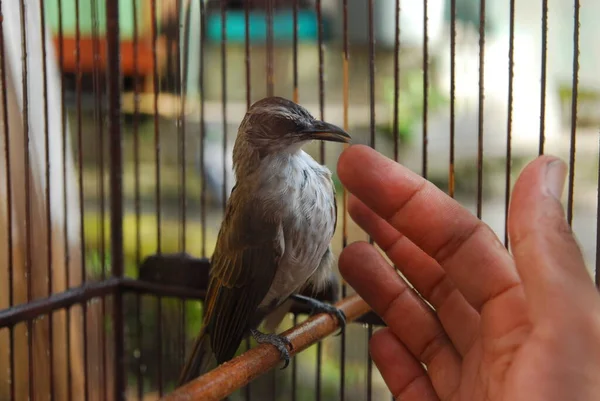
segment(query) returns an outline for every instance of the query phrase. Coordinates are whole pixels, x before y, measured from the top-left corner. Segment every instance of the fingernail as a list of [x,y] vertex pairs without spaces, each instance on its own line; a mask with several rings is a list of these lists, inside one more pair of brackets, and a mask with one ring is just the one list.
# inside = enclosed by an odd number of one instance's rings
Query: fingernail
[[560,201],[564,188],[567,172],[567,166],[562,160],[558,159],[547,164],[546,171],[545,181],[546,187],[548,194]]

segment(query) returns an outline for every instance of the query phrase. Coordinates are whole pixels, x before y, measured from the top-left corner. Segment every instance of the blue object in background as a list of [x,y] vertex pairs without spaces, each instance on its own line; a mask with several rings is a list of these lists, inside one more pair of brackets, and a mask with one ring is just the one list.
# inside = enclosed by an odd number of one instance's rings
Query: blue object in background
[[[245,29],[246,20],[244,11],[230,10],[225,13],[226,33],[226,41],[232,43],[245,43],[246,38]],[[273,26],[273,38],[274,42],[285,42],[293,40],[293,29],[294,25],[293,12],[290,10],[273,12],[272,16]],[[318,38],[318,24],[316,12],[309,10],[299,10],[297,14],[298,32],[298,41],[316,41]],[[249,25],[249,39],[251,43],[262,42],[266,42],[267,34],[267,13],[262,11],[254,11],[249,13],[248,19]],[[207,35],[209,40],[220,42],[222,38],[222,24],[223,20],[220,13],[215,13],[208,16],[207,21]],[[323,28],[324,33],[327,32],[327,22],[325,18],[322,18]]]

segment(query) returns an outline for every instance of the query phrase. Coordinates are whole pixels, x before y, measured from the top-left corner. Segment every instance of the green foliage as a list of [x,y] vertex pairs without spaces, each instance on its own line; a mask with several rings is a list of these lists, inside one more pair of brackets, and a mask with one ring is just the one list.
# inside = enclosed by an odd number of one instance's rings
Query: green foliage
[[[158,229],[155,215],[149,214],[140,215],[139,226],[134,213],[126,213],[123,218],[123,242],[125,261],[125,275],[131,277],[137,277],[137,256],[139,251],[140,260],[155,253],[157,249]],[[89,271],[97,278],[100,274],[103,266],[109,269],[110,259],[110,220],[107,215],[104,220],[104,244],[101,240],[102,221],[97,213],[87,212],[84,217],[84,228],[87,258],[89,265]],[[180,226],[179,221],[167,219],[160,222],[161,242],[162,253],[173,253],[179,251],[179,238]],[[202,227],[199,221],[186,221],[186,239],[188,244],[200,244],[202,240]],[[207,227],[206,245],[208,250],[214,248],[216,241],[216,232]],[[100,251],[103,244],[105,252],[104,261],[101,260]],[[139,249],[137,239],[139,231]],[[189,251],[194,255],[194,251]]]
[[[421,69],[412,69],[401,75],[400,80],[398,100],[398,134],[401,142],[409,143],[412,139],[412,134],[415,126],[422,121],[424,106],[424,95],[423,74]],[[447,103],[447,97],[434,86],[429,85],[428,94],[428,111],[431,112],[436,110]],[[386,82],[384,89],[384,97],[389,104],[391,109],[394,110],[395,104],[395,93],[394,80],[390,77]],[[388,125],[380,127],[381,131],[391,136],[394,136],[393,116]]]

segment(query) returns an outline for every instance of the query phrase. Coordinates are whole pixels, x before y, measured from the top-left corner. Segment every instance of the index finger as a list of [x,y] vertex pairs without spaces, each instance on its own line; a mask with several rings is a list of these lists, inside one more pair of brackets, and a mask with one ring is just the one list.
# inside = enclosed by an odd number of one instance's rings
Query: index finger
[[446,271],[449,276],[468,301],[479,311],[486,302],[521,283],[519,277],[511,257],[491,229],[458,203],[422,177],[364,145],[356,145],[350,147],[340,155],[337,168],[340,179],[347,189],[361,201],[436,260]]

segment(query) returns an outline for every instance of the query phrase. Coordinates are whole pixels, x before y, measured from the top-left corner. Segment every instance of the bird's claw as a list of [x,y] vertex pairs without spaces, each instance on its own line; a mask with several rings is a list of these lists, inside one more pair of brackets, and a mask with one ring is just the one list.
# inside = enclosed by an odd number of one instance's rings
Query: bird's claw
[[334,336],[339,336],[344,332],[346,324],[346,317],[345,313],[341,310],[332,305],[324,303],[320,303],[322,304],[314,306],[312,314],[323,313],[327,313],[336,317],[339,323],[340,331]]
[[251,334],[254,338],[259,344],[265,343],[270,344],[276,347],[280,353],[281,357],[284,361],[284,365],[281,369],[285,369],[289,365],[290,359],[290,355],[287,346],[289,346],[290,350],[293,350],[293,345],[290,340],[286,337],[275,334],[266,334],[252,328]]
[[339,322],[340,330],[335,336],[339,336],[344,332],[346,324],[346,317],[345,313],[341,310],[330,304],[322,302],[318,300],[308,297],[301,295],[293,295],[292,297],[298,301],[306,303],[311,306],[311,315],[322,313],[326,313],[335,316]]

